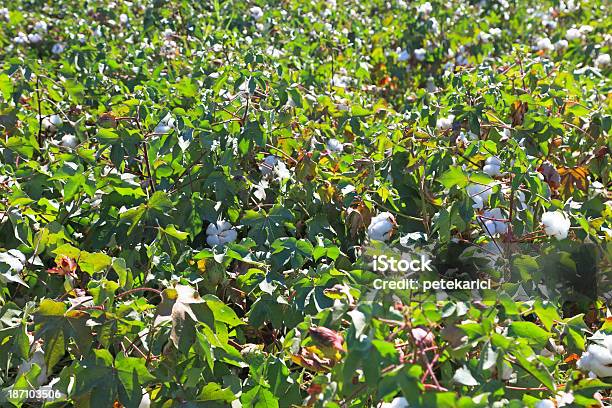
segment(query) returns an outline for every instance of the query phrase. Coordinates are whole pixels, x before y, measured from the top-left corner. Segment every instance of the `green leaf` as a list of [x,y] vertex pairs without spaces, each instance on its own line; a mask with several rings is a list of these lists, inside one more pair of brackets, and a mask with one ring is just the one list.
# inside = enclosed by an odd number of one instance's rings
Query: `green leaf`
[[516,337],[526,339],[530,345],[533,345],[541,348],[545,346],[551,336],[550,333],[531,322],[517,321],[510,324],[509,330],[509,334]]
[[468,185],[469,181],[467,174],[460,167],[452,166],[444,173],[439,177],[438,181],[446,188],[450,188],[456,186],[462,188]]

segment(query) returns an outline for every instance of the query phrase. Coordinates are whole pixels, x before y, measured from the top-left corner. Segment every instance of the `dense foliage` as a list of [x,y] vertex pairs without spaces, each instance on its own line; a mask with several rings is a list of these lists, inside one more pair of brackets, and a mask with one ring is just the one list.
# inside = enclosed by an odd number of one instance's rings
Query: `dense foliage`
[[[16,0],[0,10],[0,406],[96,407],[524,407],[598,406],[610,403],[612,378],[611,254],[612,250],[610,32],[609,3],[603,0],[361,1],[162,1],[98,2]],[[423,282],[490,280],[491,289],[457,290],[377,289],[373,258],[384,253],[431,261],[431,269],[410,275]]]

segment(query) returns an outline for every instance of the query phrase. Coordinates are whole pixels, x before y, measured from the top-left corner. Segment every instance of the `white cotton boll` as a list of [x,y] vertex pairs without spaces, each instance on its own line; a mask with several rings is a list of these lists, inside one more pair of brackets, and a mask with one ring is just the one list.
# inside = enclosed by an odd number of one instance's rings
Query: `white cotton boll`
[[41,33],[46,33],[48,29],[48,26],[46,22],[44,21],[37,21],[34,26],[34,30]]
[[500,167],[502,163],[500,159],[494,156],[493,156],[486,158],[485,163],[487,165],[492,165]]
[[208,235],[206,241],[208,245],[212,247],[220,244],[220,239],[218,235]]
[[481,185],[471,184],[466,187],[466,191],[468,195],[474,202],[473,208],[478,209],[483,209],[484,205],[488,201],[493,189],[492,186],[486,185]]
[[52,53],[57,55],[62,53],[64,51],[65,47],[65,45],[61,43],[57,43],[53,45],[51,51]]
[[400,63],[401,62],[409,60],[410,56],[409,52],[406,50],[402,50],[398,52],[398,56],[397,59]]
[[558,41],[553,45],[555,46],[555,50],[560,51],[566,49],[569,45],[568,41],[563,39]]
[[563,391],[559,391],[555,399],[557,403],[558,408],[567,406],[572,404],[573,403],[575,398],[572,391],[568,392]]
[[569,219],[565,214],[559,211],[555,211],[553,212],[545,212],[542,216],[541,220],[544,227],[545,233],[549,236],[553,236],[559,240],[564,239],[567,237],[571,223]]
[[500,170],[501,162],[497,157],[490,157],[486,159],[485,164],[482,171],[492,177],[500,176],[501,174]]
[[250,14],[253,19],[258,20],[262,18],[264,14],[262,9],[261,8],[257,6],[254,6],[250,8]]
[[483,172],[484,172],[490,176],[493,177],[499,176],[501,174],[500,172],[500,168],[499,166],[491,165],[485,165],[483,168]]
[[541,400],[537,403],[535,404],[535,408],[556,408],[555,403],[551,400],[547,399],[545,400]]
[[45,361],[44,352],[38,342],[33,344],[33,352],[30,359],[19,365],[17,373],[17,377],[27,374],[32,368],[34,364],[40,367],[41,371],[36,379],[37,386],[41,386],[45,384],[48,380],[47,371],[47,367]]
[[127,24],[129,20],[127,14],[123,13],[119,16],[119,20],[121,24],[125,25]]
[[502,372],[500,376],[500,379],[507,381],[511,379],[514,373],[512,366],[505,362],[502,365]]
[[77,136],[69,134],[65,134],[61,139],[61,144],[63,147],[72,148],[76,147],[78,145],[78,141]]
[[535,47],[536,50],[545,52],[552,51],[554,50],[554,46],[551,41],[548,37],[542,37],[537,40]]
[[371,219],[371,222],[368,228],[368,235],[371,240],[384,241],[389,240],[392,234],[393,234],[393,230],[396,224],[394,216],[388,212],[383,212],[376,216]]
[[444,117],[438,118],[436,125],[438,129],[443,131],[451,128],[454,121],[455,116],[451,114],[447,117]]
[[158,124],[154,130],[154,133],[159,134],[164,134],[169,133],[172,129],[171,127],[164,124]]
[[419,49],[415,49],[414,52],[415,58],[419,61],[424,61],[426,56],[426,50],[422,48],[417,48]]
[[343,144],[338,140],[334,138],[332,138],[327,141],[327,147],[331,152],[335,153],[339,153],[343,151]]
[[268,155],[264,160],[259,166],[261,173],[265,176],[273,173],[278,162],[279,161],[277,157],[273,155]]
[[143,393],[141,401],[139,404],[138,408],[150,408],[151,404],[151,402],[149,394],[144,388],[142,391],[142,393]]
[[170,112],[163,117],[155,128],[153,133],[160,134],[165,134],[169,133],[172,129],[174,125],[175,119],[171,116]]
[[0,8],[0,18],[5,20],[8,21],[10,20],[10,14],[8,9],[6,8]]
[[566,35],[565,37],[567,41],[574,41],[574,40],[582,38],[582,34],[579,29],[573,28],[571,28],[567,30]]
[[27,37],[29,43],[34,44],[40,43],[42,41],[42,37],[40,34],[36,33],[29,33]]
[[494,27],[489,30],[489,34],[494,37],[499,37],[502,35],[502,31],[500,28]]
[[60,116],[56,114],[54,114],[49,117],[49,121],[53,126],[58,127],[62,125],[63,123],[63,122]]
[[473,199],[474,204],[471,206],[475,209],[479,210],[484,208],[484,204],[483,199],[479,196],[475,196],[471,198]]
[[60,116],[56,114],[54,114],[47,117],[43,118],[42,123],[42,127],[47,130],[50,131],[55,131],[58,127],[62,125],[63,122]]
[[26,34],[22,32],[19,32],[17,36],[13,38],[13,42],[18,45],[24,44],[28,42],[28,38]]
[[495,235],[496,231],[496,229],[495,222],[490,220],[485,220],[484,223],[485,228],[487,232],[491,235]]
[[408,408],[410,407],[408,401],[403,397],[395,397],[391,402],[387,403],[383,403],[378,406],[381,408]]
[[597,344],[588,345],[587,351],[583,353],[576,366],[581,370],[600,378],[612,377],[612,335],[607,335],[602,342],[603,345]]
[[490,34],[482,31],[480,33],[479,31],[477,38],[483,43],[489,43],[492,37]]
[[433,10],[433,8],[430,2],[425,2],[417,7],[417,13],[419,13],[425,15],[429,15]]
[[500,234],[506,234],[508,229],[506,222],[497,220],[502,220],[505,218],[500,209],[499,208],[495,208],[484,212],[483,219],[485,227],[491,235]]
[[237,232],[228,221],[220,220],[215,223],[211,223],[206,230],[207,238],[207,242],[210,246],[223,245],[227,243],[234,242],[237,238]]
[[600,54],[596,59],[594,63],[596,67],[600,68],[609,66],[611,62],[611,58],[609,54]]

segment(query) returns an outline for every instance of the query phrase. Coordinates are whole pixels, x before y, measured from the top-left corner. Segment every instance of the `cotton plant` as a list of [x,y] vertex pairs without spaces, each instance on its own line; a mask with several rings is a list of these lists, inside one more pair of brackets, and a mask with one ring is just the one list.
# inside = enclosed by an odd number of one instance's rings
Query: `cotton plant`
[[206,230],[207,237],[206,240],[209,246],[213,247],[216,246],[222,246],[228,243],[234,242],[237,238],[237,232],[229,221],[220,220],[216,222],[209,225]]

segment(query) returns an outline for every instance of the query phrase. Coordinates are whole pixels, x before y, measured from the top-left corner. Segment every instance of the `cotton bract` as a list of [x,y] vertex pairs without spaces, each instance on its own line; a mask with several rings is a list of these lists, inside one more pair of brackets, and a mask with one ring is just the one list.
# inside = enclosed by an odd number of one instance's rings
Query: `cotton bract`
[[207,242],[210,246],[223,245],[227,243],[234,242],[237,238],[237,233],[236,231],[229,222],[220,220],[215,223],[211,223],[206,230],[207,238]]
[[380,241],[385,241],[391,238],[394,228],[396,224],[394,216],[388,212],[384,212],[372,218],[371,222],[368,228],[368,235],[370,239]]
[[565,214],[559,211],[552,212],[545,212],[542,216],[542,223],[544,226],[545,233],[549,236],[553,236],[559,240],[564,239],[567,237],[571,223],[571,221],[567,218]]

